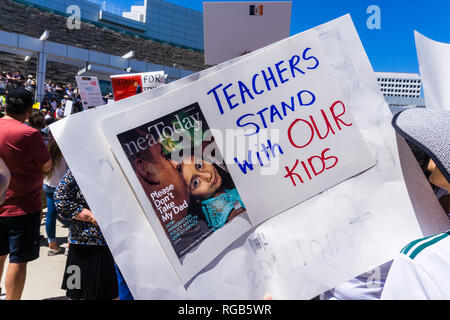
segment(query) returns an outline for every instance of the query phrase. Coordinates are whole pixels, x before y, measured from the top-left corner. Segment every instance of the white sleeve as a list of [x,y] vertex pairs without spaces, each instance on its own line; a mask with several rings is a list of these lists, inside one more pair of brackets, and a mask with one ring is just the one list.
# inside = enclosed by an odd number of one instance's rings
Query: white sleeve
[[386,300],[416,300],[437,299],[441,299],[441,293],[430,275],[419,265],[412,259],[405,255],[400,253],[394,261],[388,275],[382,292],[381,299]]

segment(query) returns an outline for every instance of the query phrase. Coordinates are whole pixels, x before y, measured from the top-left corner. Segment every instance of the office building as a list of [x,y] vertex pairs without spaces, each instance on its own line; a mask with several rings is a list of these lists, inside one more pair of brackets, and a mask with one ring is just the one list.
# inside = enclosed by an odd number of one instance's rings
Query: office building
[[424,108],[425,104],[424,99],[420,96],[421,92],[421,80],[420,75],[411,73],[375,72],[380,89],[392,113],[394,114],[409,108]]
[[[23,74],[38,75],[38,68],[43,78],[54,81],[74,84],[75,76],[85,69],[84,75],[98,76],[102,91],[110,91],[109,75],[152,71],[163,71],[168,75],[167,82],[181,78],[206,68],[203,51],[203,20],[202,13],[161,0],[129,1],[129,8],[118,8],[116,0],[101,1],[97,0],[0,0],[0,71],[18,70]],[[79,28],[71,27],[70,21],[78,10],[80,17]],[[125,61],[124,56],[132,50],[133,58]],[[45,31],[48,35],[42,44],[40,38]]]
[[419,74],[407,73],[396,73],[380,72],[376,72],[377,79],[381,90],[384,96],[395,97],[403,97],[416,98],[420,97],[421,87],[421,80]]

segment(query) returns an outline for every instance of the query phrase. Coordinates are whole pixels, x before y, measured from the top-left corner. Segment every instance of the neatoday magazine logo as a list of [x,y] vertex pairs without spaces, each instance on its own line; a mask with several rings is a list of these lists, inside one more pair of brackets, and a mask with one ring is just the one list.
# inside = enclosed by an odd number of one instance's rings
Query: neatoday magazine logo
[[124,151],[173,248],[181,262],[183,257],[196,247],[209,236],[246,210],[239,194],[219,151],[212,151],[210,157],[204,158],[205,150],[215,144],[214,139],[204,141],[204,134],[209,128],[199,105],[195,103],[154,121],[122,133],[117,136]]

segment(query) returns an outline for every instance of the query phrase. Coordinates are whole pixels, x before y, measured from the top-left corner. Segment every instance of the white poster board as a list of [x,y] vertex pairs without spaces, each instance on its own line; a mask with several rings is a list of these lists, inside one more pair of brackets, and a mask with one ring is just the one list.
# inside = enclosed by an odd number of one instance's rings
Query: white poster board
[[[102,126],[106,136],[117,158],[181,281],[186,283],[242,234],[270,218],[331,187],[370,168],[375,164],[354,120],[331,70],[330,63],[314,30],[309,30],[253,55],[251,61],[243,61],[138,107],[104,120]],[[151,188],[144,180],[149,176],[140,173],[136,158],[138,152],[143,154],[141,162],[149,158],[144,154],[157,143],[166,146],[167,142],[181,145],[185,154],[188,147],[192,154],[190,158],[177,160],[180,173],[170,177],[158,177],[159,188]],[[207,148],[196,153],[190,143],[184,148],[188,130],[193,130],[192,141],[194,145],[214,140],[222,145],[220,152],[233,182],[228,188],[233,190],[233,196],[224,196],[220,192],[228,174],[203,168],[190,171],[188,161],[203,161],[202,166],[209,166]],[[208,220],[221,215],[232,215],[224,207],[223,201],[232,204],[238,198],[250,219],[230,219],[223,227],[210,227],[193,237],[189,231],[203,219]],[[178,175],[183,175],[190,190],[192,200],[178,201],[179,206],[185,204],[186,217],[182,219],[176,196],[172,192],[156,194],[175,184]],[[180,236],[171,231],[178,219],[184,226],[178,229]],[[176,149],[167,157],[172,161],[178,157],[180,150]],[[184,240],[186,233],[190,239],[177,252],[178,243]],[[196,194],[196,190],[202,182],[209,189]],[[202,210],[191,209],[198,200],[202,203]],[[158,168],[162,165],[152,159],[152,168]],[[210,176],[200,179],[202,173]],[[135,131],[139,126],[143,134]],[[199,142],[194,141],[197,134]],[[179,188],[185,188],[180,182]]]
[[379,89],[377,81],[350,17],[346,15],[314,29],[332,62],[331,67],[335,76],[340,79],[340,86],[363,137],[375,159],[377,165],[365,173],[344,182],[272,218],[241,237],[185,287],[180,282],[124,175],[100,129],[102,119],[124,111],[131,101],[137,106],[230,66],[239,61],[251,60],[251,55],[241,57],[150,91],[116,103],[73,115],[51,125],[51,129],[88,203],[101,227],[110,249],[136,299],[261,299],[267,291],[278,299],[308,299],[393,258],[411,240],[422,236],[404,183],[397,153],[395,134],[390,124],[392,116]]
[[73,107],[73,101],[69,100],[66,100],[64,111],[64,117],[66,117],[70,115],[71,115]]
[[426,107],[428,108],[450,110],[450,44],[435,41],[430,39],[416,31],[414,32],[419,66],[423,89]]
[[245,2],[203,2],[204,32],[204,42],[205,64],[212,65],[220,63],[258,49],[276,42],[289,36],[290,29],[291,7],[291,1],[279,1],[275,2],[265,1],[249,1]]
[[83,110],[84,110],[106,104],[103,99],[100,88],[98,78],[93,76],[75,76],[78,88],[80,93],[81,99],[83,106]]

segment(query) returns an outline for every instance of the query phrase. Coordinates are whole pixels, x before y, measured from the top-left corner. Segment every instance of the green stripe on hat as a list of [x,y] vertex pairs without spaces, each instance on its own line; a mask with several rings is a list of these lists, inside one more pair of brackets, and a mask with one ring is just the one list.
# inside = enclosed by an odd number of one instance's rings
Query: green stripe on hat
[[443,234],[431,240],[426,242],[423,244],[419,246],[411,253],[410,258],[413,259],[422,251],[426,248],[432,245],[449,236],[449,232],[445,233],[443,233]]

